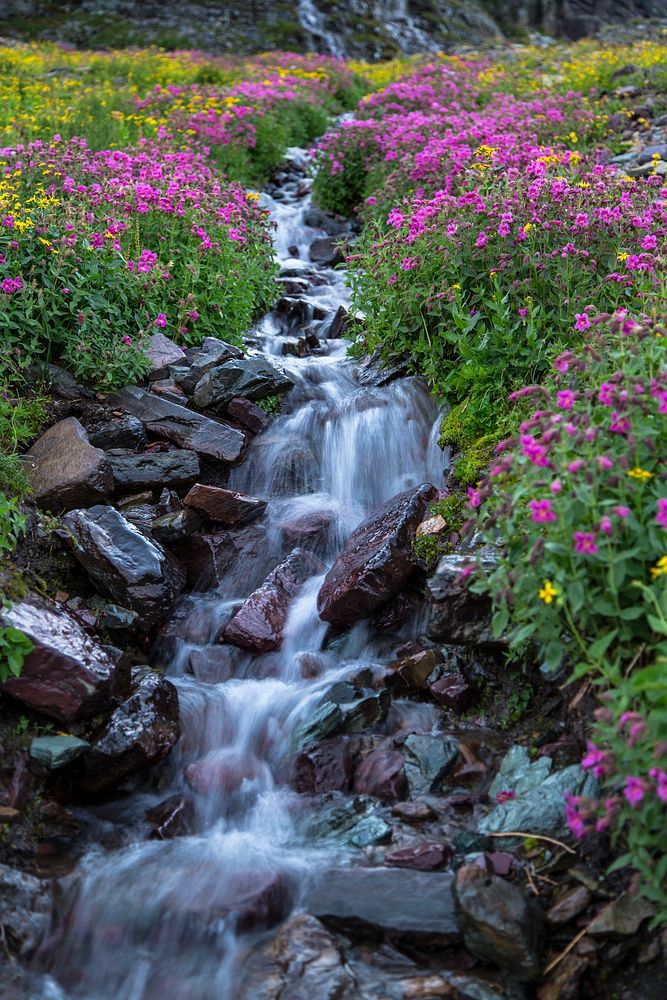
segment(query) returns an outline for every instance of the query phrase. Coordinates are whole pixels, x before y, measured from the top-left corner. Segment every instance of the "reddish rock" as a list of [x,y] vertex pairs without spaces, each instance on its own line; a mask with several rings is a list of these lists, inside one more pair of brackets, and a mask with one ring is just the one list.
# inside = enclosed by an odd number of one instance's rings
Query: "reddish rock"
[[418,824],[434,820],[438,818],[438,814],[425,802],[417,800],[410,800],[412,801],[398,802],[393,805],[391,810],[393,816],[410,824]]
[[449,861],[453,854],[453,850],[450,846],[440,843],[420,843],[415,845],[397,850],[385,855],[385,863],[393,867],[407,868],[415,870],[426,871],[434,870],[441,867]]
[[186,572],[188,589],[196,591],[206,591],[216,586],[226,573],[234,558],[234,552],[230,545],[228,535],[224,532],[217,533],[195,534],[174,547],[173,551],[182,567]]
[[421,690],[426,687],[426,681],[433,671],[445,659],[439,650],[431,649],[421,651],[411,656],[406,657],[391,664],[389,668],[392,672],[385,678],[385,686],[394,693],[399,695]]
[[327,536],[331,526],[335,520],[335,512],[319,510],[306,513],[281,523],[280,528],[286,540],[292,544],[300,544],[305,542],[312,544],[318,541],[323,541]]
[[591,903],[593,898],[589,889],[583,885],[576,885],[562,892],[546,913],[546,921],[552,927],[557,927],[569,922],[586,910]]
[[194,806],[192,800],[177,793],[145,812],[145,818],[152,828],[150,838],[164,840],[187,835],[192,833],[194,828]]
[[276,650],[280,647],[291,601],[307,578],[322,571],[322,563],[311,553],[302,549],[295,549],[267,578],[263,585],[251,594],[222,633],[222,640],[254,653],[261,654]]
[[169,366],[181,364],[185,359],[185,354],[182,349],[167,337],[159,332],[152,335],[149,339],[147,352],[151,363],[150,379],[162,379],[167,375]]
[[348,792],[351,786],[354,770],[351,741],[346,737],[333,737],[302,751],[295,760],[293,772],[293,787],[302,794],[317,794],[334,791]]
[[99,502],[109,495],[113,488],[113,478],[110,464],[104,452],[90,444],[86,431],[75,417],[69,417],[48,429],[35,443],[26,454],[26,469],[35,502],[39,506],[58,513],[80,506],[88,506]]
[[408,622],[419,608],[422,602],[420,597],[416,593],[408,591],[399,593],[373,615],[371,619],[372,628],[381,632],[395,632]]
[[341,554],[327,575],[318,596],[318,611],[322,619],[340,628],[367,617],[405,588],[417,570],[411,554],[415,531],[430,503],[436,498],[438,491],[431,484],[425,484],[400,494],[383,505],[354,531]]
[[258,434],[265,430],[269,425],[270,419],[266,412],[255,403],[250,400],[240,397],[236,397],[230,401],[227,410],[227,416],[253,433]]
[[436,701],[457,714],[465,712],[478,698],[479,692],[476,686],[459,673],[455,673],[446,675],[430,685],[430,691]]
[[190,490],[184,499],[184,504],[195,509],[203,512],[212,520],[223,524],[229,527],[233,527],[247,523],[262,515],[268,505],[266,501],[242,493],[238,493],[225,489],[196,483]]
[[375,796],[384,802],[389,802],[407,798],[409,790],[404,768],[403,754],[398,750],[383,747],[379,747],[368,755],[357,768],[354,779],[354,789],[355,793]]
[[184,773],[186,780],[192,789],[204,796],[228,795],[238,791],[244,781],[257,778],[261,767],[255,759],[232,750],[223,750],[212,751],[186,767]]
[[188,662],[189,670],[199,682],[217,684],[230,679],[234,672],[234,665],[233,650],[229,647],[211,645],[194,650],[190,653]]
[[33,651],[26,656],[20,676],[11,678],[1,685],[1,690],[25,703],[34,709],[60,721],[66,722],[94,716],[108,707],[116,687],[122,680],[112,660],[81,628],[74,619],[51,603],[32,596],[2,611],[2,620],[5,625],[20,629],[33,642]]

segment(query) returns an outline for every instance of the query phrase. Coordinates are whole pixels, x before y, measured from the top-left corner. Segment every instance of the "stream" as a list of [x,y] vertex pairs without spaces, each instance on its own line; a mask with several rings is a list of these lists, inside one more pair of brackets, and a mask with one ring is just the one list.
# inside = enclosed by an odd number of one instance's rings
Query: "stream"
[[[279,359],[295,384],[279,415],[251,444],[245,462],[231,471],[229,487],[269,501],[260,543],[250,547],[213,591],[181,598],[181,617],[189,625],[171,645],[166,674],[178,689],[182,732],[155,789],[143,779],[124,798],[82,810],[93,847],[63,884],[59,921],[41,956],[44,1000],[226,1000],[240,996],[239,977],[259,935],[303,904],[312,875],[323,867],[359,861],[359,851],[319,840],[309,829],[308,802],[287,784],[299,728],[333,683],[383,669],[397,643],[361,624],[330,643],[315,604],[324,575],[354,528],[385,500],[421,483],[443,483],[443,456],[437,445],[437,407],[418,378],[403,378],[378,388],[360,385],[344,340],[327,338],[334,314],[349,298],[342,271],[309,262],[309,245],[324,234],[303,222],[311,207],[304,151],[290,150],[284,180],[262,197],[276,225],[275,245],[284,281],[299,291],[300,321],[278,309],[264,318],[251,333],[249,344]],[[220,646],[216,640],[233,611],[286,556],[285,537],[292,524],[323,526],[309,545],[323,566],[304,583],[292,601],[281,650],[259,656]],[[148,840],[144,812],[170,796],[186,792],[195,803],[190,833],[167,840]],[[437,714],[432,706],[394,700],[382,731],[394,732],[413,721],[423,733],[434,727]],[[305,328],[320,339],[320,347],[309,357],[285,356],[284,344],[302,335]],[[228,650],[221,681],[212,683],[194,676],[188,664],[214,662],[219,678],[221,650]],[[403,642],[419,632],[419,619],[401,630]]]

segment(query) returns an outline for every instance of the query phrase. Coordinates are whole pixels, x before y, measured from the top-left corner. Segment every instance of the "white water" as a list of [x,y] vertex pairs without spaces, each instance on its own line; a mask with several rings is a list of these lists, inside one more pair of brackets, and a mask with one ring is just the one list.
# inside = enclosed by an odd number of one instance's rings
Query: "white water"
[[[361,4],[357,12],[360,19],[371,14],[389,37],[394,41],[401,52],[411,54],[437,51],[440,47],[435,39],[419,26],[409,10],[409,0],[377,0],[368,11],[369,4]],[[306,33],[309,47],[317,51],[336,56],[346,56],[345,37],[329,29],[327,16],[319,10],[313,0],[299,0],[297,11],[300,23]],[[364,31],[364,22],[359,20],[359,30]],[[354,15],[356,9],[352,3],[349,14]]]
[[[94,848],[64,887],[65,899],[53,939],[43,950],[48,973],[41,996],[53,1000],[227,1000],[238,997],[238,972],[256,937],[237,925],[233,913],[259,885],[279,885],[298,908],[300,891],[309,873],[331,858],[331,850],[309,840],[300,822],[305,802],[287,785],[296,729],[333,681],[378,665],[387,654],[386,640],[374,638],[365,626],[358,626],[333,650],[325,647],[326,628],[317,616],[316,600],[323,573],[308,579],[291,605],[282,650],[259,658],[231,649],[228,680],[213,684],[198,681],[185,670],[193,650],[206,657],[232,611],[292,549],[284,529],[298,517],[317,514],[329,522],[329,531],[312,547],[329,566],[353,528],[381,502],[420,482],[442,483],[442,455],[435,443],[436,411],[421,382],[406,378],[381,389],[360,387],[341,343],[326,342],[324,356],[283,361],[296,383],[284,413],[251,446],[247,460],[231,476],[232,487],[269,500],[261,543],[239,560],[214,592],[183,599],[188,619],[167,672],[179,691],[183,733],[156,790],[145,790],[85,814],[100,838],[113,835],[122,841],[116,849]],[[325,278],[327,284],[311,289],[310,297],[334,311],[348,296],[341,274],[288,258],[288,247],[296,244],[307,259],[307,244],[318,234],[302,225],[310,199],[294,197],[288,185],[281,202],[270,202],[277,226],[276,247],[280,261]],[[200,772],[199,792],[194,793],[197,833],[169,841],[147,841],[143,810],[177,792],[193,793],[183,772],[192,765]],[[278,317],[270,315],[257,327],[256,336],[266,352],[279,351],[284,340]]]

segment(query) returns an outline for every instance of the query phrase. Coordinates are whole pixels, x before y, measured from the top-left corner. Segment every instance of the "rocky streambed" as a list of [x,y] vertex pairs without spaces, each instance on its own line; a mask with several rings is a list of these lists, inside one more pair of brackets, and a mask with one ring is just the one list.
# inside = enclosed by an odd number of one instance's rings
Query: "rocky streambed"
[[[657,938],[638,934],[652,910],[601,875],[604,842],[581,854],[568,839],[563,795],[587,793],[578,724],[559,688],[507,670],[489,634],[488,608],[460,586],[460,554],[445,555],[431,580],[412,552],[413,537],[446,487],[447,459],[437,446],[438,411],[420,380],[346,358],[347,293],[338,264],[355,227],[311,206],[305,153],[294,149],[264,199],[274,218],[284,296],[248,336],[244,351],[212,337],[186,352],[159,334],[153,338],[151,380],[100,400],[53,368],[54,422],[29,454],[37,506],[61,517],[55,543],[33,519],[20,560],[27,579],[44,576],[40,592],[20,593],[6,617],[35,644],[20,676],[3,685],[2,846],[3,995],[58,1000],[221,1000],[225,998],[523,998],[562,1000],[602,984],[631,958],[650,963],[660,951]],[[575,936],[583,920],[589,932],[545,974],[548,964]]]

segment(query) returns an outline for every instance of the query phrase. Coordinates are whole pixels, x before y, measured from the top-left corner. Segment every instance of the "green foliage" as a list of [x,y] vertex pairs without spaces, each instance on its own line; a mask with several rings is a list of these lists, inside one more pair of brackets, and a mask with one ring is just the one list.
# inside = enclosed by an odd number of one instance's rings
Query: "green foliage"
[[[0,683],[12,676],[19,676],[25,658],[32,649],[32,643],[21,631],[13,627],[0,625]],[[17,501],[0,492],[0,565],[14,549],[25,526],[25,518],[22,514]],[[0,607],[7,604],[5,596],[0,588]]]
[[33,649],[33,643],[19,630],[12,627],[0,627],[0,682],[4,682],[11,677],[19,676],[25,659]]

